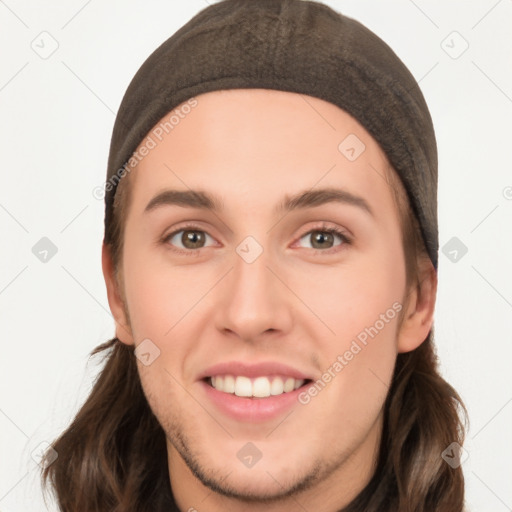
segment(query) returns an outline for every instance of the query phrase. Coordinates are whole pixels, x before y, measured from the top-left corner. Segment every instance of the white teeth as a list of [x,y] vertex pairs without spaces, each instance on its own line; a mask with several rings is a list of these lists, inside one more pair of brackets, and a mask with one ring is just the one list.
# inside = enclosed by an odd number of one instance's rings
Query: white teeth
[[230,375],[226,375],[224,378],[223,386],[223,390],[224,392],[233,394],[235,391],[235,379],[234,377]]
[[289,392],[293,390],[294,389],[295,379],[291,378],[289,378],[285,381],[284,386],[284,392]]
[[270,383],[268,378],[264,377],[257,377],[252,385],[252,392],[253,396],[261,398],[270,396]]
[[[250,378],[241,376],[236,378],[235,383],[235,395],[243,397],[250,397],[252,394],[252,384]],[[216,389],[220,389],[220,387]]]
[[304,384],[304,380],[278,376],[269,378],[264,376],[251,379],[245,376],[239,376],[226,375],[222,376],[215,376],[210,378],[212,386],[217,390],[225,393],[234,394],[241,397],[249,397],[264,398],[289,392],[299,388]]
[[283,393],[284,391],[284,387],[283,380],[280,378],[274,378],[272,382],[270,391],[272,396],[273,395],[279,395]]

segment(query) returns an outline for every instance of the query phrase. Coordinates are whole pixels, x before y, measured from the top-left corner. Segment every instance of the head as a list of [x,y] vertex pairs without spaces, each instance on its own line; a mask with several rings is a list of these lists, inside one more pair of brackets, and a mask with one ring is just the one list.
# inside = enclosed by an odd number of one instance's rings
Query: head
[[[300,494],[312,506],[316,499],[348,510],[430,510],[460,510],[463,499],[462,472],[447,465],[439,455],[452,441],[462,442],[458,395],[439,375],[433,347],[433,322],[437,284],[436,266],[406,186],[381,142],[351,113],[324,99],[295,92],[257,87],[212,90],[195,96],[195,106],[155,142],[155,131],[171,113],[157,119],[138,144],[134,154],[145,153],[117,183],[101,258],[110,307],[116,322],[116,338],[96,350],[111,348],[109,359],[88,401],[75,420],[74,434],[82,433],[83,447],[68,457],[68,468],[87,459],[88,477],[59,473],[57,464],[47,469],[55,484],[72,489],[76,499],[96,489],[96,506],[103,500],[121,507],[134,502],[143,511],[157,493],[167,492],[168,478],[183,509],[193,506],[185,496],[214,490],[214,503],[274,504]],[[286,406],[275,399],[265,411],[242,412],[223,400],[229,375],[256,371],[259,364],[264,378],[249,393],[266,395],[277,375],[295,376]],[[62,464],[71,448],[71,434],[61,437],[58,464]],[[258,459],[257,463],[244,464],[244,455]],[[239,395],[244,383],[235,382]],[[174,110],[182,113],[183,101]]]
[[[149,366],[135,358],[145,396],[166,435],[170,475],[192,472],[201,484],[223,494],[249,500],[277,498],[335,476],[362,473],[366,484],[374,473],[385,408],[398,354],[414,351],[427,339],[432,328],[437,276],[423,243],[403,185],[377,143],[356,120],[338,107],[318,99],[281,91],[249,89],[211,92],[197,97],[197,107],[121,180],[115,205],[114,226],[118,237],[111,246],[104,245],[104,271],[119,341],[132,348],[148,338],[161,353]],[[304,385],[288,419],[271,417],[268,421],[239,421],[218,411],[203,391],[210,366],[233,361],[252,363],[276,362],[292,366],[310,379],[312,386]],[[147,210],[153,199],[168,190],[198,191],[216,199],[218,211],[162,202]],[[319,200],[321,188],[344,191],[362,199],[367,206]],[[366,147],[356,160],[350,162],[339,149],[339,142],[353,133]],[[236,455],[250,440],[263,455],[257,466],[246,469]],[[306,191],[318,198],[309,207],[280,211],[276,207]],[[249,251],[263,251],[254,261],[247,262],[237,250],[250,235]],[[354,477],[354,491],[362,481]],[[342,235],[327,232],[335,227]]]

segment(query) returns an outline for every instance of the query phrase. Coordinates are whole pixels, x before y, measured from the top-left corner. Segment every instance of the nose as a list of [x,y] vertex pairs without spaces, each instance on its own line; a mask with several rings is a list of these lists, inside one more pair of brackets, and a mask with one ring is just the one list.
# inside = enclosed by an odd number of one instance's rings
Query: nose
[[218,288],[216,320],[216,327],[225,334],[229,334],[247,342],[256,342],[274,333],[272,336],[287,333],[291,329],[292,319],[293,295],[285,285],[287,279],[285,273],[264,249],[262,253],[255,261],[249,262],[238,254],[234,254],[232,269]]

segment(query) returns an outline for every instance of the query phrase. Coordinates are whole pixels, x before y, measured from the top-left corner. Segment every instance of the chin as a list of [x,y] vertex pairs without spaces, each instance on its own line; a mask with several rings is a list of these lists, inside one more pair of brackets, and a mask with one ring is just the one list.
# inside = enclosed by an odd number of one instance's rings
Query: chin
[[301,477],[290,474],[290,470],[273,470],[262,467],[258,469],[254,468],[242,470],[236,467],[231,468],[223,468],[222,472],[215,472],[215,477],[209,479],[203,475],[200,479],[205,486],[222,495],[244,501],[251,502],[279,501],[309,487],[316,478],[312,475],[308,477]]

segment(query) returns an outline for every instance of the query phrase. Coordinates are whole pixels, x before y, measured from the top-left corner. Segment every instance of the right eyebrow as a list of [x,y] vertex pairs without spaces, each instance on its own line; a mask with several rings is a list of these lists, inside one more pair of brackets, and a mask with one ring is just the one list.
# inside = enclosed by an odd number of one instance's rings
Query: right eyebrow
[[202,191],[186,190],[176,190],[168,189],[158,194],[152,198],[145,208],[144,213],[148,212],[165,205],[176,205],[184,207],[198,208],[218,212],[223,209],[222,201]]

